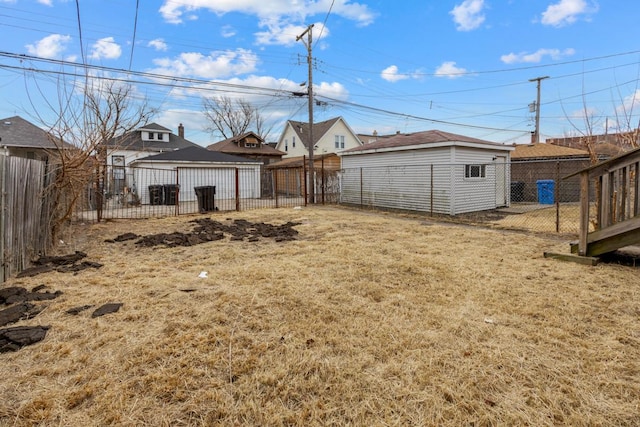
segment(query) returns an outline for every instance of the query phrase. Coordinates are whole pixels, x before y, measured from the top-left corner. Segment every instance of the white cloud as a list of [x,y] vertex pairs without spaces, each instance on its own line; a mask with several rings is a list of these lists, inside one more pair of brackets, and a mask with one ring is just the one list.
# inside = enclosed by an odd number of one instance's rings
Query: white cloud
[[435,74],[438,77],[443,77],[453,79],[461,77],[468,72],[466,69],[456,66],[456,62],[449,61],[443,63],[436,69]]
[[[280,22],[271,22],[261,21],[260,26],[268,29],[265,31],[255,33],[257,43],[260,45],[280,45],[289,46],[297,44],[296,37],[303,33],[308,27],[301,25],[293,25]],[[329,30],[320,23],[315,23],[312,31],[312,35],[314,44],[318,40],[324,40],[329,34]],[[305,41],[307,40],[305,36]]]
[[201,78],[213,79],[222,78],[229,76],[245,74],[255,71],[258,60],[257,56],[253,52],[243,49],[237,49],[234,51],[229,50],[212,52],[210,55],[204,55],[200,53],[183,53],[174,59],[165,58],[153,60],[158,67],[153,71],[162,74],[180,76],[191,76]]
[[227,38],[229,38],[235,36],[237,33],[235,29],[230,25],[226,25],[221,28],[221,33],[222,37]]
[[[202,8],[218,15],[235,12],[258,16],[260,18],[274,18],[279,19],[285,17],[295,19],[300,22],[304,22],[308,16],[319,14],[326,15],[330,3],[322,0],[308,1],[274,0],[267,1],[263,0],[183,0],[179,2],[172,0],[165,0],[159,11],[166,21],[172,23],[182,23],[185,12],[192,14]],[[349,0],[336,0],[331,10],[333,14],[355,21],[362,25],[367,25],[373,22],[375,15],[365,4],[353,3]]]
[[637,111],[640,107],[640,89],[627,96],[622,100],[622,104],[617,107],[616,106],[616,110],[621,117],[621,121],[622,120],[628,119],[632,113],[637,114]]
[[59,58],[66,49],[66,45],[71,39],[69,35],[53,34],[43,38],[34,44],[30,44],[26,45],[27,51],[31,54],[39,57],[48,58]]
[[120,57],[122,53],[121,47],[115,42],[113,37],[106,37],[99,40],[91,46],[91,52],[89,57],[93,59],[116,59]]
[[542,61],[545,56],[549,56],[554,60],[558,60],[568,56],[571,56],[575,54],[575,50],[571,48],[563,49],[565,50],[553,49],[547,49],[543,48],[531,53],[524,52],[516,53],[511,53],[501,56],[500,58],[502,62],[507,64],[522,63],[538,63]]
[[165,51],[169,48],[168,47],[165,41],[161,38],[156,38],[158,39],[151,40],[148,44],[147,46],[152,47],[158,51]]
[[53,4],[52,0],[37,0],[38,3],[48,6],[53,6]]
[[399,74],[397,65],[392,65],[382,70],[381,74],[381,78],[385,80],[393,83],[399,81],[404,80],[409,78],[409,75],[405,74]]
[[456,29],[460,31],[470,31],[479,27],[485,20],[485,15],[482,13],[484,8],[484,0],[464,0],[460,5],[456,5],[449,13],[453,16],[453,19],[456,24]]
[[[329,10],[330,4],[327,0],[315,0],[301,1],[293,0],[183,0],[179,2],[171,0],[165,0],[159,11],[167,22],[176,24],[181,23],[186,19],[192,19],[196,11],[205,10],[220,15],[235,12],[258,17],[260,27],[266,30],[255,34],[259,44],[290,44],[301,31],[297,32],[298,28],[304,31],[308,18],[316,15],[324,17]],[[350,0],[335,0],[331,9],[331,13],[353,21],[362,26],[368,25],[374,21],[376,14],[369,9],[367,5],[355,3]],[[314,28],[314,35],[319,34],[319,28]],[[329,33],[326,28],[323,32],[323,38]],[[227,30],[223,30],[223,34],[228,34]]]
[[597,6],[589,6],[586,0],[560,0],[559,2],[549,5],[546,10],[542,14],[541,24],[557,27],[568,25],[573,23],[577,20],[579,15],[593,13],[597,10]]

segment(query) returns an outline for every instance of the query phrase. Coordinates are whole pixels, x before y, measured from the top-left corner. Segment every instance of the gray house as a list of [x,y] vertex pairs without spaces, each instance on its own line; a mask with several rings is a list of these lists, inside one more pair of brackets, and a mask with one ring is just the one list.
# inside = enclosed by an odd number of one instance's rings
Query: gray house
[[14,116],[0,120],[0,147],[6,155],[31,159],[43,160],[47,160],[50,154],[56,151],[61,145],[60,141],[42,129],[22,118],[18,116]]
[[514,147],[469,137],[436,130],[406,134],[398,134],[381,138],[374,142],[339,153],[342,159],[341,202],[375,207],[422,211],[451,215],[492,209],[509,205],[510,154]]

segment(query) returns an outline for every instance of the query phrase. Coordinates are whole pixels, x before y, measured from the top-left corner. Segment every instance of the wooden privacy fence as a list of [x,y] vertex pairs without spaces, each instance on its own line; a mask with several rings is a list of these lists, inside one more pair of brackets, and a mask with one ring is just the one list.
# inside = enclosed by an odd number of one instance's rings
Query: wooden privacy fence
[[31,259],[35,258],[40,254],[44,254],[51,244],[51,237],[49,223],[49,212],[43,211],[45,196],[46,163],[42,161],[13,157],[0,154],[0,282],[4,282],[8,277],[28,267]]

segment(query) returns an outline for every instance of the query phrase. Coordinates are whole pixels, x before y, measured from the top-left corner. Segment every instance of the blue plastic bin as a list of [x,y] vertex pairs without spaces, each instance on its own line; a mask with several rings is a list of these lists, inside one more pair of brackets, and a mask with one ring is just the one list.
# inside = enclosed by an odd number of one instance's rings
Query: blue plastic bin
[[555,204],[555,199],[554,195],[555,193],[555,180],[536,180],[537,185],[538,195],[538,203],[543,204]]

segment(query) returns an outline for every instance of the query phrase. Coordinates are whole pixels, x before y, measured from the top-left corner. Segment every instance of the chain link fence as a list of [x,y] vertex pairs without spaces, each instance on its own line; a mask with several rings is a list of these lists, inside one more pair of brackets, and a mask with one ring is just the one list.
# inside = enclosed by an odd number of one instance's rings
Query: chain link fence
[[462,164],[415,165],[399,167],[356,168],[342,170],[341,203],[360,207],[409,211],[414,211],[447,221],[477,224],[499,228],[525,230],[534,232],[564,234],[575,236],[579,231],[580,217],[580,185],[578,176],[565,177],[589,166],[589,160],[554,160],[513,162],[509,164],[466,165]]

